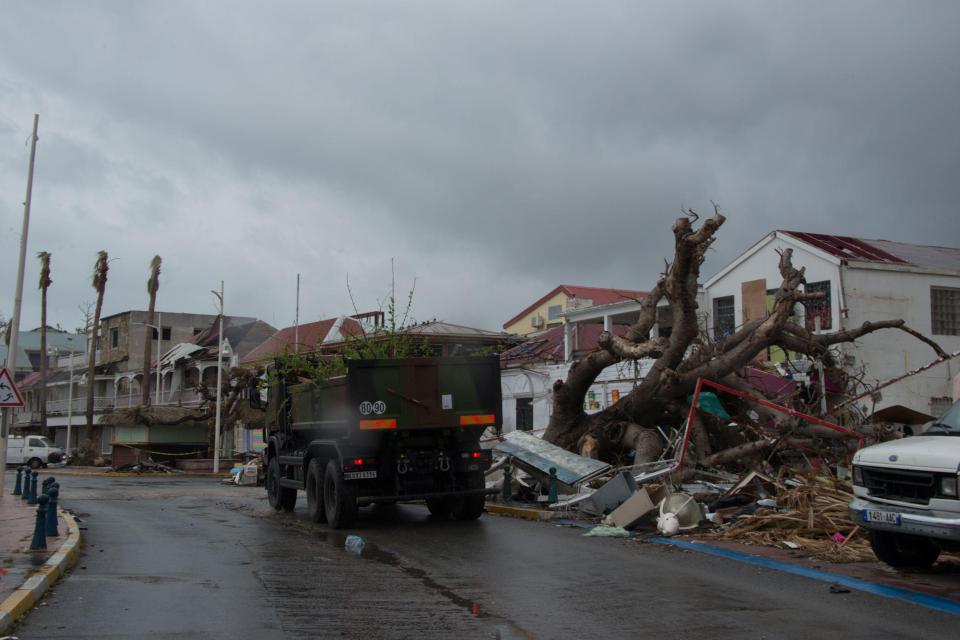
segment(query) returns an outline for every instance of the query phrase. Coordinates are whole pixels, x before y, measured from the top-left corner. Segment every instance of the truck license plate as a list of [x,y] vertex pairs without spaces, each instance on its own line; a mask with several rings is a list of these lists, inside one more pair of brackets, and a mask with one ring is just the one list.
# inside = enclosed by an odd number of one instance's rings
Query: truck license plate
[[348,472],[344,473],[344,479],[348,480],[363,479],[371,479],[377,477],[377,471],[371,470],[372,471]]
[[876,510],[863,510],[862,515],[864,522],[873,522],[900,526],[900,515],[899,513]]

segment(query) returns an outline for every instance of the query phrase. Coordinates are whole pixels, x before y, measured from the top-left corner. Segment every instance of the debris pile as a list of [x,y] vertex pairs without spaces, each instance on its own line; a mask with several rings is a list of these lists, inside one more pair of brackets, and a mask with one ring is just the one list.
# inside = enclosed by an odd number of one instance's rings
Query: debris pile
[[853,497],[852,491],[846,483],[829,476],[799,476],[773,485],[780,489],[772,499],[776,506],[759,506],[756,501],[742,508],[731,522],[708,537],[752,544],[764,544],[800,550],[812,556],[836,562],[857,562],[875,560],[865,532],[849,520],[847,505]]
[[168,474],[183,473],[183,471],[166,465],[148,460],[125,464],[110,470],[116,472],[147,473],[161,473]]

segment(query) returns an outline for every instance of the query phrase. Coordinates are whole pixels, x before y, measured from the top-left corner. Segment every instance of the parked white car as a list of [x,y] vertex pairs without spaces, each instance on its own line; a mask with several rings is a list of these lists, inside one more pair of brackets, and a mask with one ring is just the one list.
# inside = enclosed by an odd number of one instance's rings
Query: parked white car
[[853,489],[855,497],[849,504],[850,519],[868,530],[873,551],[880,560],[894,567],[927,566],[934,563],[942,550],[960,550],[960,497],[957,492],[960,481],[960,401],[920,435],[887,442],[865,448],[856,453],[853,460]]
[[7,445],[6,464],[11,465],[27,465],[35,469],[50,463],[60,462],[63,458],[64,453],[62,449],[54,446],[46,437],[34,435],[26,436],[9,436]]

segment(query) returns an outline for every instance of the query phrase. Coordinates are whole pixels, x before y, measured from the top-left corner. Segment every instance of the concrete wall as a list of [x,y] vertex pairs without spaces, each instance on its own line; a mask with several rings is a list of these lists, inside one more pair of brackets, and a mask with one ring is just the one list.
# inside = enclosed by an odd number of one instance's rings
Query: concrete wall
[[[903,318],[910,327],[931,338],[948,352],[960,351],[960,336],[933,335],[932,328],[930,286],[960,287],[960,276],[932,275],[912,272],[848,267],[843,270],[844,290],[849,310],[845,327],[858,327],[862,322]],[[883,380],[898,376],[932,361],[937,357],[932,348],[898,330],[884,330],[864,337],[854,345],[847,345],[844,352],[853,357],[853,368],[865,366],[871,381]],[[952,398],[952,380],[960,371],[960,362],[954,360],[937,366],[882,390],[877,409],[899,404],[921,412],[931,413],[931,398]]]
[[[550,306],[561,306],[561,313],[567,310],[568,296],[562,290],[523,316],[512,324],[506,326],[504,330],[508,333],[515,335],[524,335],[543,330],[549,326],[552,327],[562,324],[562,318],[558,318],[554,320],[550,320],[548,311]],[[538,315],[544,319],[544,325],[538,328],[532,326],[532,319]]]

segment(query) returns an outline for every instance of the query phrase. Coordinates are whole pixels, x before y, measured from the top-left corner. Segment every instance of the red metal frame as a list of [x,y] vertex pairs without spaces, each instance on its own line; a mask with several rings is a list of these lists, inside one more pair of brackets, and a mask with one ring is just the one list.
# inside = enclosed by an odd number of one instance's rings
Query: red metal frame
[[682,447],[678,466],[682,466],[688,449],[692,428],[692,423],[697,411],[701,410],[698,407],[701,390],[705,386],[734,395],[748,401],[830,429],[844,434],[858,440],[858,448],[863,448],[865,439],[863,435],[837,424],[795,410],[752,395],[716,382],[702,378],[698,378],[694,391]]

